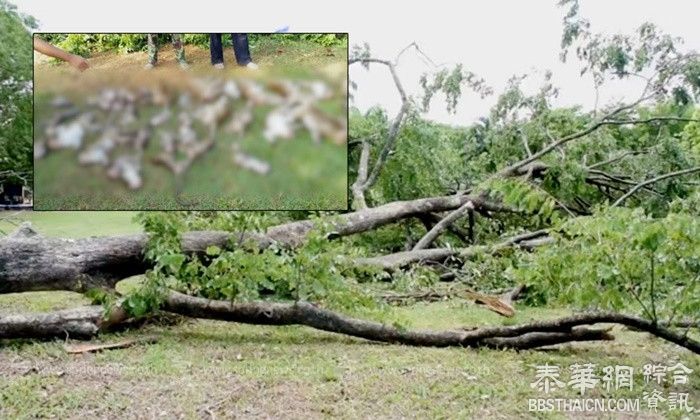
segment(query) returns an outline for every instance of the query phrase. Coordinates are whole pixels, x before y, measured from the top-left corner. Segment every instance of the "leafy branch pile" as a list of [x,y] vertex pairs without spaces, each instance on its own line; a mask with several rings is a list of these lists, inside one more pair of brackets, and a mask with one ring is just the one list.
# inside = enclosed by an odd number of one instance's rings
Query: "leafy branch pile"
[[[153,261],[153,269],[147,272],[145,282],[136,292],[128,296],[123,305],[132,317],[140,317],[158,309],[162,304],[168,288],[194,296],[223,301],[252,301],[262,299],[269,301],[313,301],[328,307],[351,310],[378,309],[380,304],[347,275],[352,269],[341,249],[331,247],[320,229],[311,232],[302,246],[292,249],[274,243],[262,250],[254,240],[232,236],[224,246],[210,245],[201,253],[194,254],[183,251],[180,232],[195,226],[200,228],[221,223],[219,214],[181,213],[149,213],[139,213],[138,219],[150,237],[144,257]],[[238,231],[255,231],[255,215],[231,213],[225,226]]]

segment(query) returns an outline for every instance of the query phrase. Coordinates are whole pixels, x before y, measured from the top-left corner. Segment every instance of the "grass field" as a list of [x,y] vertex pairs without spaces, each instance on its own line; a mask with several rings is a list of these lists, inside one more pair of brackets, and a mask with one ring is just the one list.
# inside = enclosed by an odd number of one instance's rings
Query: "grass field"
[[[546,363],[562,367],[562,379],[569,379],[568,366],[575,363],[594,363],[598,365],[627,365],[636,368],[634,390],[605,391],[600,385],[585,395],[594,398],[640,398],[640,413],[588,413],[592,418],[683,418],[682,412],[669,412],[662,401],[657,412],[647,410],[643,392],[653,390],[689,392],[690,404],[700,408],[700,359],[689,352],[646,335],[614,327],[616,341],[603,343],[576,343],[545,350],[519,352],[452,348],[438,349],[379,344],[299,327],[264,327],[203,320],[190,320],[171,326],[149,326],[142,330],[100,336],[100,341],[155,334],[161,337],[157,343],[95,354],[69,355],[63,351],[61,341],[48,342],[12,341],[0,342],[0,418],[118,418],[227,418],[231,417],[256,418],[528,418],[536,414],[528,412],[528,398],[545,398],[541,392],[529,386],[535,379],[535,366]],[[515,319],[506,319],[471,304],[455,300],[428,304],[418,303],[393,310],[413,328],[452,328],[519,323],[567,314],[567,310],[519,307]],[[29,220],[45,235],[69,236],[128,233],[138,230],[129,213],[91,212],[72,213],[26,212],[15,217],[14,221]],[[29,310],[49,310],[87,303],[82,296],[71,293],[38,292],[0,296],[0,314]],[[644,385],[640,369],[648,362],[669,365],[678,360],[693,370],[688,385]],[[577,418],[581,413],[539,413],[538,418]],[[574,390],[557,390],[555,397],[576,398]]]
[[[128,210],[151,209],[278,209],[283,210],[306,209],[347,209],[347,147],[324,142],[315,144],[306,130],[299,130],[293,140],[268,144],[262,136],[266,116],[270,108],[257,108],[252,125],[240,140],[242,150],[269,163],[271,168],[270,173],[264,176],[236,167],[232,162],[231,144],[235,137],[219,130],[215,138],[214,148],[196,160],[183,177],[179,196],[175,176],[164,167],[149,163],[149,159],[158,153],[158,135],[151,141],[145,153],[142,175],[144,186],[137,190],[129,190],[123,183],[109,180],[103,167],[83,167],[77,163],[77,151],[59,150],[35,161],[34,205],[37,210]],[[57,65],[39,59],[35,71],[35,112],[36,141],[41,135],[41,129],[52,113],[49,102],[56,92],[79,103],[107,80],[132,82],[139,77],[172,80],[195,74],[254,78],[267,80],[277,78],[318,79],[320,70],[339,63],[346,69],[346,46],[323,47],[312,43],[263,41],[251,50],[260,70],[254,73],[237,68],[231,62],[230,51],[226,50],[227,70],[214,73],[209,63],[208,51],[194,46],[187,46],[187,55],[192,67],[185,74],[176,67],[171,47],[165,46],[160,53],[160,65],[146,75],[142,68],[147,59],[145,53],[121,54],[110,52],[97,54],[90,58],[91,68],[78,76],[63,64]],[[345,97],[322,102],[318,105],[331,115],[344,116]],[[161,110],[151,106],[139,114],[140,124]],[[165,128],[173,130],[177,127],[172,120]]]

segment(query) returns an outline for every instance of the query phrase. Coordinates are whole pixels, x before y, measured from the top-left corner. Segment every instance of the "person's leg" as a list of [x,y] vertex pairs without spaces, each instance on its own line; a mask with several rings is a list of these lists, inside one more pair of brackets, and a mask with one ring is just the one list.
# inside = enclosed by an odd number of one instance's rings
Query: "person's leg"
[[220,33],[210,33],[210,48],[211,64],[216,67],[223,66],[223,61],[224,63],[221,35]]
[[232,33],[231,36],[233,47],[235,57],[238,64],[242,66],[246,66],[248,64],[252,61],[249,50],[248,38],[247,34],[243,33]]
[[156,38],[156,34],[149,33],[147,36],[148,61],[147,67],[154,67],[157,63],[157,55],[158,51],[155,36]]
[[187,67],[187,63],[185,57],[184,46],[182,40],[181,34],[172,34],[172,43],[176,54],[176,58],[181,67]]

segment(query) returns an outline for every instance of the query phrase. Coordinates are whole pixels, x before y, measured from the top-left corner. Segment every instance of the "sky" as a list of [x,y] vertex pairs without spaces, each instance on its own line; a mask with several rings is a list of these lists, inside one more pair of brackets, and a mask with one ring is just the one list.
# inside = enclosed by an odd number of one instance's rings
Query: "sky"
[[[374,57],[392,59],[407,45],[414,41],[436,63],[460,63],[483,78],[498,94],[512,75],[530,74],[526,87],[534,89],[540,84],[544,70],[553,70],[553,83],[561,89],[556,106],[580,105],[587,109],[593,107],[595,95],[590,78],[579,76],[579,68],[575,62],[560,63],[559,58],[563,11],[554,0],[508,0],[401,2],[357,0],[345,3],[313,0],[224,2],[213,0],[177,3],[171,0],[131,0],[109,1],[79,0],[10,0],[23,12],[32,15],[39,20],[41,32],[267,32],[286,27],[293,32],[349,32],[351,45],[369,42]],[[654,22],[661,30],[684,39],[686,48],[700,51],[700,0],[581,0],[581,15],[591,20],[593,32],[612,33],[629,33],[646,21]],[[353,105],[363,110],[375,105],[383,106],[392,115],[398,110],[400,102],[388,72],[383,67],[374,67],[368,72],[359,66],[352,66],[349,77],[359,85]],[[454,114],[448,114],[439,95],[425,118],[449,124],[465,125],[486,114],[495,100],[494,96],[482,100],[477,95],[467,91]],[[418,79],[425,71],[434,71],[414,53],[406,53],[400,60],[397,71],[409,94],[418,94]],[[614,84],[601,92],[600,103],[634,97],[641,89],[637,81]]]

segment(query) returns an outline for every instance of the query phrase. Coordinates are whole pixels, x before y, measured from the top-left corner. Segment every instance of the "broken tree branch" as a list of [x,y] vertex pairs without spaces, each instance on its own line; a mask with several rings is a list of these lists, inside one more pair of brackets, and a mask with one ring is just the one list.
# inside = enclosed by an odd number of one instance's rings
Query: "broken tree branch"
[[[427,331],[407,330],[376,322],[352,318],[303,301],[291,302],[271,302],[267,301],[247,302],[220,301],[191,296],[174,291],[169,293],[163,305],[163,310],[190,317],[262,325],[304,325],[320,330],[381,342],[420,346],[443,347],[451,346],[526,349],[574,341],[609,340],[614,339],[607,331],[587,328],[582,326],[604,323],[613,323],[623,325],[647,332],[700,354],[700,343],[688,337],[638,317],[613,313],[585,313],[557,319],[512,326],[486,327],[464,330]],[[56,313],[21,315],[10,317],[0,317],[0,338],[13,338],[18,332],[23,337],[34,337],[38,338],[63,337],[69,329],[81,338],[86,338],[119,325],[114,322],[102,321],[103,308],[98,306],[61,311],[62,317],[57,317]],[[27,325],[35,325],[36,320],[53,320],[51,329],[26,329]]]
[[119,324],[127,319],[125,312],[118,307],[111,311],[107,318],[103,307],[94,305],[45,313],[36,313],[9,315],[0,315],[0,338],[36,338],[40,339],[55,338],[65,338],[88,339],[94,337],[99,333]]
[[467,201],[466,203],[449,214],[429,230],[418,242],[411,250],[415,251],[423,249],[427,247],[448,227],[461,217],[467,212],[474,209],[474,205],[471,201]]
[[139,344],[151,344],[158,341],[158,336],[147,336],[134,339],[130,339],[107,343],[87,344],[84,343],[72,344],[65,343],[64,350],[69,354],[78,354],[96,352],[104,350],[127,348]]
[[[355,182],[352,189],[353,195],[353,199],[357,201],[356,208],[361,209],[366,208],[365,193],[368,189],[374,185],[385,163],[395,146],[401,124],[410,106],[406,93],[396,71],[396,65],[390,61],[372,58],[361,58],[363,59],[350,60],[349,65],[358,62],[363,64],[376,63],[384,65],[388,68],[400,97],[401,103],[401,107],[391,123],[387,137],[370,172],[361,183]],[[360,167],[358,170],[358,180],[360,170],[363,164],[360,158]],[[369,157],[369,148],[365,156]],[[365,145],[363,145],[363,154],[364,150]]]
[[[583,328],[563,329],[559,331],[514,334],[508,330],[498,331],[492,336],[479,336],[475,339],[470,338],[474,331],[449,330],[441,331],[409,331],[380,323],[347,317],[304,301],[286,303],[272,302],[242,302],[218,301],[171,292],[164,303],[164,310],[185,316],[259,325],[303,325],[320,330],[381,342],[419,346],[442,347],[450,346],[525,349],[574,341],[605,340],[614,339],[607,331]],[[0,338],[35,338],[44,339],[69,337],[87,339],[117,327],[119,323],[103,321],[104,308],[100,306],[89,306],[57,312],[7,316],[0,317]]]
[[647,149],[639,150],[627,151],[600,162],[595,163],[588,166],[588,170],[596,169],[601,167],[621,160],[628,156],[633,156],[641,154],[648,153],[650,149],[648,147]]
[[555,149],[567,143],[585,136],[606,125],[627,125],[646,124],[654,122],[682,121],[685,122],[696,122],[700,120],[690,118],[668,117],[654,117],[645,119],[629,120],[611,120],[610,118],[618,114],[632,105],[636,106],[641,100],[628,106],[620,107],[612,111],[585,129],[569,135],[549,144],[530,156],[504,168],[497,173],[497,175],[507,177],[513,175],[523,166],[534,162]]
[[[486,200],[483,195],[449,195],[451,196],[434,197],[405,201],[396,201],[379,206],[340,215],[327,219],[333,234],[337,236],[346,236],[371,230],[387,224],[411,217],[415,217],[429,213],[453,210],[460,207],[468,201],[472,201],[476,209],[494,212],[513,212],[514,210],[496,203]],[[309,220],[302,220],[268,228],[266,235],[270,238],[284,244],[294,245],[300,243],[318,222]]]
[[691,168],[672,172],[662,175],[656,177],[640,183],[635,186],[622,196],[613,203],[610,207],[615,207],[619,205],[632,195],[641,189],[647,186],[665,179],[684,175],[697,172],[700,172],[700,167]]
[[370,147],[369,143],[365,140],[361,140],[362,148],[358,168],[358,172],[357,177],[351,188],[354,198],[354,203],[357,210],[365,209],[367,207],[366,202],[363,185],[367,181]]
[[424,249],[400,252],[376,257],[360,258],[355,259],[355,263],[358,265],[374,266],[390,272],[403,267],[416,263],[420,263],[439,262],[451,257],[455,257],[461,259],[468,259],[480,254],[495,254],[509,248],[516,247],[529,250],[539,246],[553,243],[554,239],[548,236],[546,230],[541,230],[518,235],[491,246],[483,245],[473,246],[462,248],[440,248]]

